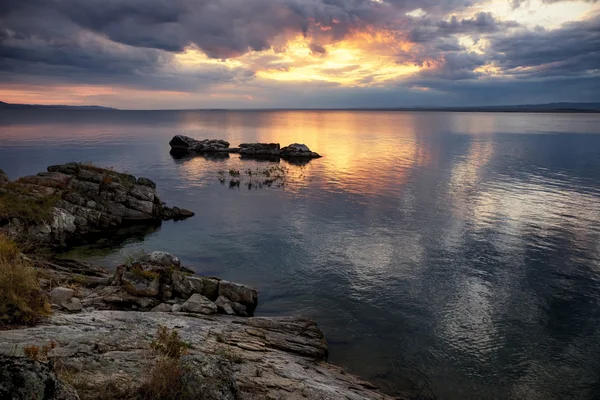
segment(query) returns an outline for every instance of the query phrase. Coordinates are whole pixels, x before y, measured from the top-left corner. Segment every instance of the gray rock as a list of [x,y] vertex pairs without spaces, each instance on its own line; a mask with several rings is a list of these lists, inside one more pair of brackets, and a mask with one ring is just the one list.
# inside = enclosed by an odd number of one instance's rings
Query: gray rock
[[140,185],[149,187],[153,189],[157,188],[156,187],[156,184],[151,180],[143,177],[139,177],[137,180],[137,184]]
[[[304,399],[391,400],[391,398],[373,389],[372,385],[325,362],[327,355],[327,344],[323,335],[314,322],[308,319],[277,317],[266,318],[208,317],[198,314],[193,317],[182,314],[124,311],[94,311],[80,314],[55,314],[42,325],[30,328],[0,332],[0,354],[13,354],[15,350],[34,343],[44,343],[50,338],[59,343],[52,355],[60,364],[72,367],[74,381],[82,380],[97,393],[108,382],[115,382],[115,376],[131,377],[134,383],[137,377],[147,376],[149,335],[154,334],[160,325],[177,329],[182,339],[192,345],[184,359],[193,374],[191,380],[203,394],[197,398],[220,399],[230,398],[237,383],[237,399]],[[0,378],[0,387],[13,380]],[[226,355],[235,356],[239,363],[235,363]],[[217,386],[202,386],[214,382]],[[2,393],[0,398],[12,398]],[[44,398],[33,395],[25,398]]]
[[219,296],[215,302],[217,306],[219,312],[222,313],[229,315],[234,315],[236,314],[232,307],[231,306],[231,301],[230,301],[226,298],[222,296]]
[[160,251],[154,251],[144,257],[144,261],[152,264],[167,267],[173,266],[178,268],[181,264],[180,259],[177,257],[169,253]]
[[171,310],[173,312],[180,312],[182,309],[183,308],[182,305],[178,304],[173,304]]
[[249,317],[247,307],[242,304],[235,302],[231,302],[230,304],[235,314],[242,317]]
[[126,291],[133,295],[137,296],[150,297],[157,296],[160,292],[160,282],[159,277],[148,277],[141,275],[147,271],[138,273],[130,271],[125,271],[121,277],[121,281]]
[[127,207],[137,211],[139,211],[150,216],[153,216],[154,205],[152,201],[143,201],[131,196],[126,196],[126,203]]
[[172,310],[172,306],[168,304],[164,303],[162,303],[157,306],[151,309],[153,310],[150,311],[155,312],[171,312]]
[[79,397],[73,388],[59,380],[50,364],[46,364],[21,357],[13,357],[4,355],[0,355],[0,399],[25,400],[32,400],[36,399],[51,400],[79,400]]
[[195,293],[182,305],[182,309],[187,312],[204,314],[208,315],[217,313],[217,306],[211,301],[207,298],[199,294]]
[[49,295],[49,299],[52,304],[60,305],[69,302],[73,298],[74,294],[74,290],[69,288],[61,287],[56,287],[50,291]]
[[247,286],[227,281],[221,280],[219,284],[219,296],[224,296],[233,302],[240,303],[246,307],[248,315],[252,316],[258,302],[258,296],[257,291]]
[[230,144],[229,142],[223,140],[213,139],[198,140],[182,135],[175,135],[169,143],[173,152],[177,153],[196,152],[227,152]]
[[82,301],[81,303],[80,299],[73,297],[69,302],[63,303],[61,304],[62,308],[69,312],[74,312],[72,313],[80,312],[83,308]]
[[195,293],[203,294],[204,282],[202,278],[194,276],[189,276],[185,274],[180,271],[173,271],[171,275],[172,280],[173,284],[173,289],[186,297],[190,296]]

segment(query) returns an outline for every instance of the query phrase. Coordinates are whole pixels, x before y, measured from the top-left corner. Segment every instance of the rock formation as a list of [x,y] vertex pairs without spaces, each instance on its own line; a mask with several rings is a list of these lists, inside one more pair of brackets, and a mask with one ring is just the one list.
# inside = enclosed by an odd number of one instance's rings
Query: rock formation
[[[107,399],[137,399],[144,382],[148,383],[153,342],[162,326],[175,331],[187,348],[180,362],[185,366],[181,380],[191,388],[186,399],[240,400],[269,399],[349,399],[354,400],[377,399],[386,400],[391,398],[379,392],[374,386],[327,363],[328,346],[323,334],[312,320],[300,317],[241,317],[252,315],[258,299],[256,291],[243,285],[213,278],[196,276],[183,266],[178,258],[168,253],[154,252],[143,256],[137,261],[121,266],[111,275],[102,268],[70,260],[28,260],[43,272],[42,287],[46,288],[55,311],[53,315],[38,326],[0,332],[0,398],[66,400],[97,399],[100,393],[109,392]],[[33,357],[26,350],[44,348],[41,355],[48,363],[29,360],[23,356]],[[73,310],[72,303],[83,305],[77,310]],[[67,380],[72,387],[58,378]]]
[[0,225],[13,236],[23,238],[33,242],[63,245],[71,239],[85,234],[113,229],[128,221],[159,221],[169,219],[183,219],[194,215],[190,210],[166,207],[157,195],[155,183],[145,178],[137,178],[131,175],[80,163],[69,163],[47,167],[49,172],[43,172],[33,176],[27,176],[12,182],[7,182],[0,173],[0,199],[4,205],[0,210]]
[[229,148],[229,142],[223,140],[211,139],[198,140],[182,135],[176,135],[170,140],[171,153],[179,157],[186,154],[203,153],[236,153],[248,157],[250,156],[259,157],[271,156],[294,159],[299,158],[307,159],[322,157],[317,153],[311,151],[306,145],[295,143],[285,147],[281,148],[279,143],[242,143],[236,148]]

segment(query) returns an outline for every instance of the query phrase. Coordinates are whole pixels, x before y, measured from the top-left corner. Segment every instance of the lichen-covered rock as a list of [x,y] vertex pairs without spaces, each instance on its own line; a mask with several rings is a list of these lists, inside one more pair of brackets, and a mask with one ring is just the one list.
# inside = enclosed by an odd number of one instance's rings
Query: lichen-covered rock
[[153,251],[143,257],[143,261],[157,265],[167,267],[174,266],[172,267],[180,268],[181,262],[179,258],[169,253],[160,251]]
[[56,375],[50,364],[46,364],[21,357],[13,357],[6,355],[0,355],[0,399],[25,400],[79,400],[79,397],[73,388],[59,380]]
[[141,268],[139,269],[135,269],[124,272],[121,277],[121,281],[126,291],[136,296],[151,297],[157,296],[160,292],[160,283],[159,276],[149,271],[146,271]]
[[188,297],[195,293],[202,294],[204,285],[203,284],[203,279],[199,277],[195,276],[189,276],[184,273],[180,271],[173,271],[172,275],[173,289],[178,293],[184,296]]

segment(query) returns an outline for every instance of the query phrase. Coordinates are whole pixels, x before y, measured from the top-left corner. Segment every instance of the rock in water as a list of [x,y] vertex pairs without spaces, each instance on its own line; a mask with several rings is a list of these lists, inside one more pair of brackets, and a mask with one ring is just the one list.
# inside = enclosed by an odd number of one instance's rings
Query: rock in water
[[281,157],[294,157],[313,158],[317,158],[322,157],[317,153],[311,151],[307,146],[303,144],[293,143],[281,149],[280,154]]
[[59,380],[50,365],[20,357],[13,357],[0,355],[0,399],[25,400],[41,399],[46,400],[79,400],[79,397],[74,389]]
[[217,139],[212,139],[198,140],[182,135],[175,135],[169,143],[174,153],[184,153],[195,152],[199,153],[204,152],[228,152],[229,142]]
[[239,145],[239,154],[243,155],[258,156],[275,156],[279,155],[280,147],[280,143],[243,143]]

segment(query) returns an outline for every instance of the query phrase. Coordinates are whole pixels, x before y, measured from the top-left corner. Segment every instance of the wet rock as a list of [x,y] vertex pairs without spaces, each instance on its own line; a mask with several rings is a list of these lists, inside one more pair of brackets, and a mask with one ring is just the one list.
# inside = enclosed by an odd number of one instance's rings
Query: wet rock
[[211,301],[207,298],[199,294],[195,293],[185,302],[182,306],[183,311],[194,313],[198,313],[208,315],[217,313],[218,310],[216,305]]
[[59,380],[50,364],[46,364],[20,357],[12,357],[0,354],[0,399],[25,400],[41,399],[46,400],[79,400],[79,397],[73,388]]
[[56,287],[50,291],[49,295],[49,299],[52,304],[59,305],[69,302],[73,298],[74,294],[74,290],[69,288],[61,287]]
[[281,149],[280,154],[281,157],[290,157],[313,158],[317,158],[322,157],[317,153],[311,151],[307,146],[303,144],[293,143]]

